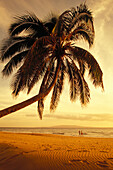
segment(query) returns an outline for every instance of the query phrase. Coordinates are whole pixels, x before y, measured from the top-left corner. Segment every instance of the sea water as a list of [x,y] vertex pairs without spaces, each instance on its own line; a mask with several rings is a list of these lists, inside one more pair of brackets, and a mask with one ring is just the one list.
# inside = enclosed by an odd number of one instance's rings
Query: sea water
[[[25,128],[27,127],[21,128],[23,127],[0,127],[0,131],[5,132],[22,133],[34,133],[51,134],[61,135],[68,136],[75,136],[92,137],[109,138],[113,138],[113,128],[42,128],[44,127],[40,128],[35,127],[37,128],[32,127],[34,128],[29,127]],[[79,133],[80,131],[80,135]],[[82,135],[81,133],[82,131]]]

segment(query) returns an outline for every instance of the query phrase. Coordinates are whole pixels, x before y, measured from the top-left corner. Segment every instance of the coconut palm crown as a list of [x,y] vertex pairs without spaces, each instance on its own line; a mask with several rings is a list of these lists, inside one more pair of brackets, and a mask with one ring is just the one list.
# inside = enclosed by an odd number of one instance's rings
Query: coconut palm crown
[[77,40],[83,39],[88,43],[90,48],[93,44],[94,40],[94,30],[93,19],[92,14],[85,4],[81,4],[78,8],[72,8],[64,12],[58,17],[52,16],[49,21],[45,22],[40,21],[36,16],[31,14],[20,17],[17,18],[16,22],[11,25],[9,31],[10,35],[9,38],[2,47],[1,52],[1,61],[9,60],[5,66],[2,72],[4,76],[9,76],[13,71],[13,69],[19,67],[16,73],[13,78],[11,85],[12,89],[12,95],[17,96],[21,90],[27,89],[28,93],[29,93],[36,83],[41,79],[42,81],[39,92],[39,94],[26,101],[16,105],[0,111],[0,117],[20,109],[27,106],[32,103],[38,101],[38,110],[41,120],[44,108],[44,100],[51,90],[53,90],[50,105],[50,110],[55,110],[58,104],[62,91],[64,84],[65,75],[68,75],[70,86],[70,100],[74,102],[78,96],[82,104],[84,105],[88,103],[90,99],[90,91],[87,83],[85,79],[85,71],[88,70],[91,79],[94,86],[100,86],[103,88],[102,72],[100,67],[93,55],[86,50],[77,46],[76,45]]

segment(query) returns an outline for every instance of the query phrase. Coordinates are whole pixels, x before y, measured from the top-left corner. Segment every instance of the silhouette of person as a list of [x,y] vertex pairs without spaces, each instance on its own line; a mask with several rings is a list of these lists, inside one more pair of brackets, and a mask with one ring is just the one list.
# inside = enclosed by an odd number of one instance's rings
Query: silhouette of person
[[79,131],[79,135],[81,135],[80,129]]
[[83,132],[81,130],[81,135],[83,135]]

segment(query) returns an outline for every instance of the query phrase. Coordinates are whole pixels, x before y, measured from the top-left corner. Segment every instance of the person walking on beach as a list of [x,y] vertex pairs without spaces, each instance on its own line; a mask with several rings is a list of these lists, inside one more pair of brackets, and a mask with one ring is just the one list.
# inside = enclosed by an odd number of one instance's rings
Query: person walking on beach
[[81,135],[83,135],[83,132],[81,130]]
[[83,135],[82,129],[81,132],[79,129],[79,135]]
[[79,135],[81,135],[80,129],[79,131]]

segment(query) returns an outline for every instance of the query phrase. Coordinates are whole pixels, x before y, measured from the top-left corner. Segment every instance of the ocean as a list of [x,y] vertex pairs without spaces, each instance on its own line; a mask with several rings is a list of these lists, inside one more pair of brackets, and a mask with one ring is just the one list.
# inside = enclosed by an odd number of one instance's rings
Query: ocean
[[[29,126],[29,128],[23,127],[25,128],[19,127],[0,127],[0,131],[2,132],[6,132],[21,133],[29,133],[33,134],[33,133],[50,134],[62,135],[67,136],[74,136],[79,137],[77,136],[90,137],[107,138],[113,138],[113,128],[42,128],[44,127],[40,128],[33,128],[35,127],[30,128]],[[79,134],[79,132],[82,132],[82,134]]]

